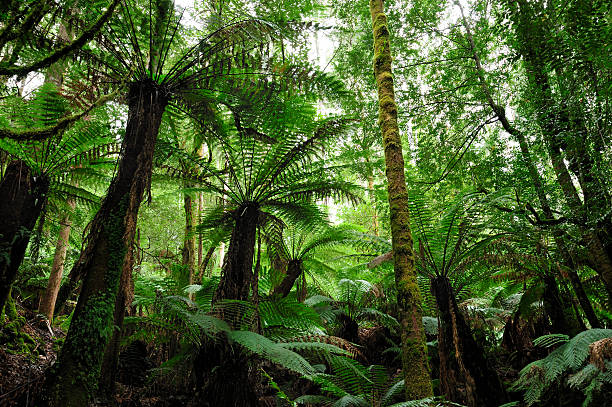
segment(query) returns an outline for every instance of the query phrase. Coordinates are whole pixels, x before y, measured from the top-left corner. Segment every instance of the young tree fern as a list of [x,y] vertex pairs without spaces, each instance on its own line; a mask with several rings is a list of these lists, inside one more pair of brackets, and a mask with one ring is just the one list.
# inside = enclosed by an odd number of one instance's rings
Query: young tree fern
[[[8,139],[0,139],[0,148],[12,161],[2,180],[2,189],[7,188],[5,198],[0,205],[1,220],[0,231],[2,242],[0,246],[5,255],[0,256],[0,288],[0,310],[3,305],[13,280],[22,261],[34,224],[49,203],[65,201],[69,196],[89,205],[98,205],[98,197],[85,189],[71,184],[71,179],[91,173],[91,164],[111,160],[118,150],[118,146],[105,127],[93,116],[90,121],[80,123],[68,131],[43,141],[22,143]],[[13,113],[13,121],[53,123],[59,119],[66,108],[64,101],[52,85],[48,84],[39,89],[34,99]],[[21,196],[25,201],[16,198]]]
[[551,352],[546,358],[535,361],[526,366],[521,370],[519,379],[513,384],[513,389],[524,391],[524,401],[529,406],[544,402],[548,399],[559,399],[560,395],[559,389],[574,389],[583,393],[582,407],[604,405],[610,398],[612,394],[612,356],[611,347],[612,329],[592,329],[580,333]]

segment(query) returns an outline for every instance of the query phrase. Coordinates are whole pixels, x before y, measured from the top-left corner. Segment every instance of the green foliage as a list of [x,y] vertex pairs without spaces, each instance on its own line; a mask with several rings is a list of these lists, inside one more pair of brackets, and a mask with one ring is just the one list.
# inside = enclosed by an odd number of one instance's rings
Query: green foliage
[[[531,363],[521,370],[519,379],[513,385],[513,390],[525,390],[524,399],[528,406],[534,405],[551,397],[558,397],[558,391],[559,387],[567,386],[584,392],[585,398],[582,406],[597,405],[591,403],[608,394],[609,398],[612,379],[609,368],[602,370],[588,362],[589,352],[589,346],[596,341],[612,337],[612,330],[606,329],[592,329],[580,333],[554,350],[545,358]],[[612,365],[608,359],[605,366]],[[540,339],[540,343],[546,339]]]
[[331,373],[319,373],[314,376],[313,381],[321,386],[322,395],[304,395],[299,397],[294,401],[299,405],[318,405],[338,407],[365,407],[369,406],[392,407],[438,407],[456,405],[456,404],[443,402],[433,398],[408,401],[400,401],[403,396],[404,381],[390,377],[385,367],[377,365],[364,366],[354,360],[337,355],[330,360]]

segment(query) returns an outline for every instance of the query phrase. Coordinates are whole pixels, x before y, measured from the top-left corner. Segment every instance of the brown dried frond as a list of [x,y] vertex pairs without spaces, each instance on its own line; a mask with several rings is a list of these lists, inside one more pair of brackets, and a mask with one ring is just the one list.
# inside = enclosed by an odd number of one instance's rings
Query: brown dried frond
[[595,342],[589,345],[589,363],[594,365],[603,372],[607,371],[606,370],[605,364],[607,360],[612,360],[612,338],[606,338]]

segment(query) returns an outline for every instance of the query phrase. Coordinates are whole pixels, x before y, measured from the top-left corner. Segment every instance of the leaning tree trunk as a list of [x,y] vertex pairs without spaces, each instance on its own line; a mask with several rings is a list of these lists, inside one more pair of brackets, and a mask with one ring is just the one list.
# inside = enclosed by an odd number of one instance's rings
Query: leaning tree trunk
[[612,298],[612,253],[607,251],[605,245],[595,231],[586,225],[587,215],[584,205],[572,180],[561,150],[561,136],[564,130],[559,124],[563,122],[559,109],[555,105],[544,57],[538,45],[545,43],[547,39],[542,30],[542,26],[534,23],[537,19],[532,7],[527,1],[522,1],[509,3],[512,18],[515,23],[515,29],[518,39],[518,50],[525,62],[528,79],[533,95],[530,99],[534,105],[537,121],[541,131],[557,181],[563,193],[567,205],[573,218],[578,220],[580,229],[587,249],[593,260],[594,267],[600,276],[606,289],[608,296]]
[[272,293],[272,296],[278,296],[283,298],[287,296],[290,292],[294,285],[297,279],[299,278],[303,271],[303,265],[301,260],[293,260],[288,263],[287,267],[287,271],[285,276],[279,285],[275,287]]
[[[490,367],[485,357],[483,349],[473,338],[469,326],[458,308],[451,284],[447,277],[441,276],[432,281],[432,289],[435,296],[438,309],[441,327],[439,331],[439,349],[441,364],[444,360],[446,364],[440,368],[440,385],[443,392],[454,402],[465,402],[469,407],[494,406],[503,403],[507,398],[504,388],[495,370]],[[458,378],[466,387],[465,400],[458,400],[454,398],[458,396],[456,391]],[[446,353],[450,351],[453,355]],[[457,366],[459,371],[457,375]]]
[[0,183],[0,312],[2,311],[10,293],[12,284],[16,277],[19,268],[24,258],[26,249],[33,229],[42,209],[49,186],[47,178],[40,176],[34,177],[31,170],[21,159],[10,162]]
[[374,72],[378,88],[379,106],[379,119],[384,147],[390,209],[390,217],[395,276],[401,328],[402,361],[407,399],[420,399],[433,395],[429,371],[425,338],[422,322],[421,296],[417,283],[414,262],[413,242],[409,222],[408,200],[404,172],[404,162],[402,152],[402,145],[397,120],[397,107],[395,103],[391,65],[392,59],[390,51],[389,32],[383,8],[382,0],[370,0],[370,9],[373,26],[374,48]]
[[[39,313],[45,315],[51,324],[53,320],[55,304],[60,286],[66,258],[67,251],[69,247],[69,238],[71,230],[71,213],[69,212],[63,215],[60,221],[60,229],[49,279],[46,290],[39,306]],[[76,203],[74,199],[70,198],[67,203],[73,211]]]
[[124,262],[133,241],[138,211],[143,195],[150,185],[155,144],[160,124],[167,102],[164,92],[151,79],[131,84],[128,96],[128,121],[117,173],[99,210],[92,221],[85,251],[76,267],[82,268],[84,277],[80,296],[73,315],[69,331],[55,366],[48,377],[47,390],[50,406],[85,406],[97,387],[104,350],[112,333],[115,304]]

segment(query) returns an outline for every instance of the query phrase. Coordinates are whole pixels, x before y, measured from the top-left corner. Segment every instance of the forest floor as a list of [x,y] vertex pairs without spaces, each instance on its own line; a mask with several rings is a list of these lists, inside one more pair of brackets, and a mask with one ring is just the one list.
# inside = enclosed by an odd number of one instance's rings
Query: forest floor
[[[52,334],[45,322],[39,315],[18,303],[17,308],[19,316],[17,330],[14,324],[0,323],[0,407],[31,407],[41,391],[46,370],[53,365],[56,360],[58,351],[67,334],[59,327],[55,327]],[[136,385],[128,385],[118,382],[111,400],[96,400],[89,406],[96,407],[172,407],[188,406],[193,397],[176,390],[172,384],[161,385],[157,382],[145,384],[146,372],[141,369],[138,373],[139,377],[143,382]],[[119,370],[118,375],[124,378],[128,376],[134,377],[134,367],[125,372],[124,368]]]
[[0,407],[17,406],[21,407],[29,405],[34,395],[40,390],[44,377],[44,372],[55,362],[57,354],[56,350],[65,337],[65,333],[60,329],[55,329],[53,336],[45,323],[38,315],[18,305],[19,316],[18,327],[9,328],[0,326]]

